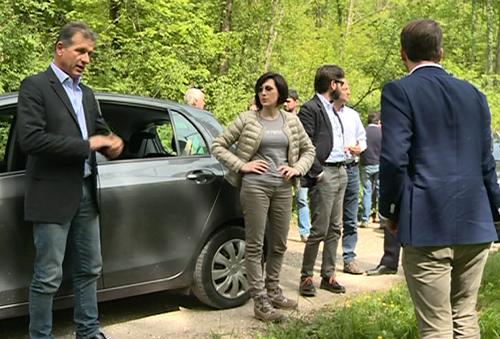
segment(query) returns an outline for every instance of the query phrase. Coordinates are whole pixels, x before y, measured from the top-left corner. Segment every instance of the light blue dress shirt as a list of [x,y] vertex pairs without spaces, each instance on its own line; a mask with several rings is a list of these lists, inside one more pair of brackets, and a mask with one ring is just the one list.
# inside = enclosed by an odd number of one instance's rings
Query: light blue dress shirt
[[[88,133],[83,105],[82,101],[83,93],[79,85],[80,83],[80,77],[76,79],[73,79],[67,74],[57,66],[53,63],[50,65],[56,76],[62,85],[69,98],[77,118],[82,137],[84,140],[88,140]],[[84,165],[84,177],[88,177],[91,173],[90,165],[87,158]]]

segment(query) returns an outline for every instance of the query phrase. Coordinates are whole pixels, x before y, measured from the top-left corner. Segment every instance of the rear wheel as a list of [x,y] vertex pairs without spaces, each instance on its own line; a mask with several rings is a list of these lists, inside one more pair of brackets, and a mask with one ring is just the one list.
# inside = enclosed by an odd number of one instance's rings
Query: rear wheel
[[199,300],[208,305],[215,308],[229,308],[239,306],[243,304],[249,299],[248,284],[246,275],[244,262],[245,256],[245,233],[242,227],[231,226],[223,229],[210,238],[201,252],[197,260],[192,287],[192,291]]

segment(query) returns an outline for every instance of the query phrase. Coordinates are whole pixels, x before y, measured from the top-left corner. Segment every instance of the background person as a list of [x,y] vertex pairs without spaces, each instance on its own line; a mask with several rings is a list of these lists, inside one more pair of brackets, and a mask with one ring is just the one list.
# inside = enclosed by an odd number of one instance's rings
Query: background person
[[491,116],[485,95],[468,83],[455,78],[446,72],[439,63],[443,58],[442,31],[438,23],[432,20],[417,20],[406,24],[401,33],[401,57],[410,74],[384,86],[381,99],[382,145],[380,163],[380,197],[379,206],[381,221],[398,234],[399,241],[403,244],[403,267],[410,294],[414,303],[419,333],[422,338],[480,338],[480,332],[475,308],[482,275],[491,242],[497,239],[494,220],[499,220],[500,194],[491,144]]
[[[244,215],[246,236],[246,269],[250,292],[254,302],[254,314],[257,319],[265,321],[279,321],[284,319],[284,315],[275,308],[292,309],[297,307],[297,302],[284,296],[279,284],[279,276],[285,251],[292,206],[292,184],[296,177],[303,175],[308,171],[313,161],[315,152],[312,144],[298,118],[279,109],[288,97],[288,87],[286,81],[280,74],[269,72],[262,75],[255,84],[255,98],[258,111],[249,111],[241,113],[225,131],[213,141],[212,152],[217,159],[230,170],[229,181],[237,186],[241,185],[240,197]],[[266,263],[266,277],[264,282],[262,267],[264,234],[268,236],[267,242],[268,248]],[[230,151],[231,146],[237,142],[235,153]],[[269,227],[266,233],[266,222]]]
[[96,193],[96,179],[97,169],[94,151],[98,150],[111,159],[117,157],[123,148],[123,142],[119,137],[111,133],[100,115],[97,102],[91,89],[79,82],[86,67],[90,63],[96,39],[95,33],[84,23],[72,22],[63,27],[56,42],[53,62],[47,70],[27,78],[22,82],[18,101],[17,124],[20,147],[28,154],[26,170],[25,219],[34,222],[33,235],[36,252],[33,278],[30,286],[29,307],[30,322],[29,329],[30,338],[52,338],[52,313],[53,299],[62,281],[62,265],[65,255],[67,240],[73,261],[74,317],[77,338],[106,338],[99,330],[96,290],[96,282],[100,275],[102,266]]
[[[310,216],[310,212],[308,198],[308,188],[300,185],[299,186],[296,191],[297,217],[300,238],[302,242],[307,242],[308,237],[310,232],[311,223]],[[290,88],[289,95],[284,105],[284,109],[288,112],[297,115],[298,113],[298,104],[299,96],[296,90]]]
[[316,156],[310,170],[302,179],[302,185],[309,188],[310,207],[312,212],[312,222],[310,234],[305,246],[302,263],[299,293],[304,296],[316,296],[316,288],[313,282],[313,274],[320,243],[324,241],[321,268],[321,278],[320,288],[325,289],[333,293],[345,293],[345,287],[339,284],[335,277],[336,253],[341,232],[342,222],[342,206],[347,180],[347,174],[345,168],[345,160],[343,130],[342,123],[331,102],[340,97],[342,80],[345,76],[343,70],[335,65],[322,65],[316,72],[314,83],[316,94],[302,106],[298,115],[306,131],[316,148]]
[[359,156],[366,148],[366,136],[364,127],[360,119],[358,112],[345,105],[349,102],[350,96],[350,88],[346,78],[341,78],[341,93],[339,97],[334,100],[334,108],[342,122],[344,139],[345,164],[347,175],[347,185],[345,191],[343,202],[343,217],[342,240],[344,268],[343,271],[350,274],[361,274],[364,272],[358,265],[355,259],[356,255],[355,251],[358,238],[358,232],[357,228],[358,222],[359,196],[360,181],[359,176]]
[[368,114],[367,125],[365,130],[367,141],[367,147],[365,151],[360,154],[360,173],[363,190],[362,206],[363,208],[360,227],[367,227],[369,222],[369,218],[372,211],[376,215],[378,197],[379,175],[379,163],[382,135],[382,131],[380,123],[380,113],[377,112]]
[[196,88],[189,88],[186,92],[184,98],[186,104],[190,105],[203,110],[205,107],[205,96],[203,92],[200,89]]

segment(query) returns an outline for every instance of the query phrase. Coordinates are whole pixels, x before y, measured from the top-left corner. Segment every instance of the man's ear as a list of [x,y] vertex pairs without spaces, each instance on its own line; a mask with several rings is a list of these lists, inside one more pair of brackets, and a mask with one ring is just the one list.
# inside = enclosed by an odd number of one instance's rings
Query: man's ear
[[402,47],[400,50],[400,55],[403,62],[406,63],[408,61],[408,57],[406,52]]
[[58,42],[57,42],[55,50],[57,55],[60,56],[62,55],[64,47],[64,44],[60,41]]
[[438,63],[439,63],[443,60],[445,56],[444,53],[444,49],[442,48],[440,48],[439,53],[439,59]]

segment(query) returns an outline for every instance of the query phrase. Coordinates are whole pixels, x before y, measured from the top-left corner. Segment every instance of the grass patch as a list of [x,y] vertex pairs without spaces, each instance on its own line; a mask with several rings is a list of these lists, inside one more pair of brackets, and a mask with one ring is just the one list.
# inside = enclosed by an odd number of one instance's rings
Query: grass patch
[[[405,284],[399,284],[387,292],[381,292],[359,295],[352,299],[348,299],[340,306],[326,308],[318,312],[312,317],[295,319],[283,325],[269,325],[266,332],[256,336],[259,338],[285,339],[314,338],[351,339],[417,339],[418,335],[412,302]],[[500,252],[490,255],[486,266],[480,291],[478,304],[482,339],[490,339],[500,338]]]

